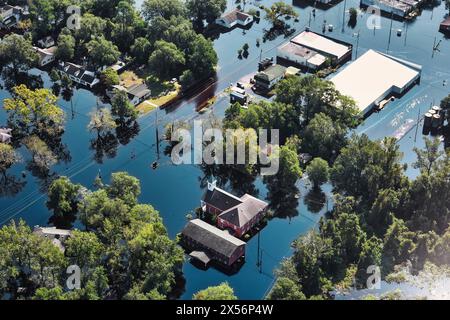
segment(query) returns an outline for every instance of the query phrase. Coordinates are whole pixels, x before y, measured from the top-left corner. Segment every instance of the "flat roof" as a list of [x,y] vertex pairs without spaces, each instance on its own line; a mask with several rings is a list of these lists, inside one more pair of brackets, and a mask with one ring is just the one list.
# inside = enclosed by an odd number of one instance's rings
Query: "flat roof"
[[394,88],[403,89],[420,76],[421,66],[390,56],[377,52],[373,50],[369,50],[359,58],[344,69],[339,73],[330,79],[340,93],[351,97],[355,100],[359,109],[363,112],[381,97]]
[[291,42],[310,48],[317,51],[330,54],[339,58],[343,57],[350,49],[350,47],[342,44],[310,31],[304,31],[298,35],[291,40]]

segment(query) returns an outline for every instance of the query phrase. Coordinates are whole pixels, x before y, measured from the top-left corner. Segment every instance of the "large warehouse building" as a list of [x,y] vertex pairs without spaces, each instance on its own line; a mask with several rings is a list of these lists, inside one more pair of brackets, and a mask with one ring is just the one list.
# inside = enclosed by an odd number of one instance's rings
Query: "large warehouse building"
[[352,97],[356,102],[362,114],[366,114],[370,111],[390,95],[402,95],[417,82],[420,80],[422,66],[391,56],[373,50],[369,50],[359,58],[353,62],[335,76],[330,79],[340,93]]

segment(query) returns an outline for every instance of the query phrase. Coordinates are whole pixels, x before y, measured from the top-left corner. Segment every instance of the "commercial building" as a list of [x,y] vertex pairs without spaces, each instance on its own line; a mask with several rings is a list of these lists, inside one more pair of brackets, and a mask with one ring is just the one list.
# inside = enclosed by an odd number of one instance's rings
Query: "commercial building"
[[398,17],[403,18],[407,17],[410,13],[419,7],[425,0],[361,0],[361,6],[366,7],[376,7],[383,12],[388,15],[393,15]]
[[[352,45],[339,40],[335,39],[310,31],[303,31],[298,35],[294,37],[290,42],[294,44],[310,50],[321,55],[330,60],[331,64],[340,64],[350,59],[352,55]],[[319,57],[315,58],[319,60]]]
[[395,57],[372,50],[369,50],[359,58],[330,79],[340,93],[352,97],[355,101],[362,114],[366,114],[370,111],[390,95],[395,95],[399,96],[405,93],[411,87],[420,80],[422,66]]

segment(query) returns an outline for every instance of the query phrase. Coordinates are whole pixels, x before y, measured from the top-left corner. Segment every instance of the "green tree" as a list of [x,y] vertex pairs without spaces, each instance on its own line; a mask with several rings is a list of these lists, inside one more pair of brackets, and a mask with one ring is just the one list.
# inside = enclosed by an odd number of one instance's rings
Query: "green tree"
[[278,277],[274,285],[267,298],[269,300],[306,300],[305,295],[301,291],[299,285],[292,280],[286,277]]
[[140,37],[135,39],[134,43],[131,48],[130,52],[134,59],[140,64],[146,64],[150,55],[151,47],[149,40],[143,37]]
[[120,82],[120,78],[116,70],[115,70],[110,67],[109,67],[102,71],[100,77],[102,82],[105,86],[110,87],[114,85],[118,85]]
[[151,22],[157,17],[161,17],[165,19],[169,19],[173,16],[184,16],[186,13],[186,9],[183,2],[179,0],[145,0],[143,4],[142,13],[147,21]]
[[115,199],[117,198],[122,200],[129,205],[133,206],[137,204],[137,199],[141,191],[140,187],[140,183],[138,179],[134,177],[129,175],[125,172],[118,172],[112,174],[111,178],[111,182],[107,190],[110,197]]
[[280,27],[284,26],[284,21],[280,19],[284,17],[298,17],[298,15],[294,8],[290,5],[284,2],[279,1],[281,2],[276,2],[269,8],[265,8],[266,14],[266,20],[270,21],[273,25],[275,27]]
[[439,138],[429,139],[428,137],[424,137],[425,143],[425,150],[414,148],[414,152],[416,153],[417,157],[417,161],[413,165],[414,168],[419,169],[421,173],[430,175],[433,169],[436,169],[437,161],[446,153],[440,149],[441,142]]
[[35,50],[33,49],[31,41],[22,36],[16,34],[12,34],[5,37],[0,43],[0,67],[10,66],[16,76],[20,72],[27,71],[31,68],[37,65],[39,57]]
[[404,167],[400,162],[402,155],[394,138],[386,138],[382,141],[371,141],[366,135],[358,136],[354,135],[350,140],[348,145],[341,150],[341,154],[337,158],[331,171],[331,180],[336,191],[344,195],[348,195],[357,198],[361,197],[361,201],[370,207],[378,194],[379,190],[386,189],[398,190],[405,185]]
[[81,18],[82,23],[80,25],[80,29],[76,30],[75,35],[76,39],[81,43],[87,43],[92,40],[100,37],[104,36],[107,24],[105,20],[98,16],[96,16],[90,13],[85,13]]
[[226,0],[187,0],[186,5],[190,15],[195,21],[201,22],[205,20],[209,23],[213,22],[215,19],[219,18],[226,8]]
[[136,120],[138,113],[136,109],[133,104],[129,101],[128,96],[126,92],[120,90],[116,90],[112,99],[111,100],[111,112],[113,116],[118,117],[119,121],[124,122],[127,120]]
[[51,93],[50,89],[39,89],[33,90],[29,89],[24,85],[20,85],[13,88],[12,98],[8,98],[4,100],[4,108],[8,114],[8,123],[18,131],[27,134],[32,134],[34,133],[47,136],[56,136],[62,133],[64,127],[65,115],[63,111],[57,104],[57,97]]
[[81,186],[73,183],[66,177],[60,177],[52,182],[48,190],[48,199],[46,204],[49,209],[53,211],[54,215],[58,216],[62,216],[75,213],[77,209],[78,201],[77,197]]
[[355,276],[356,280],[360,287],[365,287],[369,276],[368,270],[369,266],[376,266],[381,267],[382,254],[383,248],[383,243],[381,239],[374,237],[372,237],[364,243],[358,263],[357,267],[357,271]]
[[7,177],[6,175],[6,171],[12,166],[17,163],[21,161],[21,157],[20,156],[14,149],[11,145],[3,143],[0,143],[0,172],[5,180],[5,182]]
[[224,282],[217,286],[209,287],[194,294],[193,297],[194,300],[237,300],[237,298],[234,294],[234,290],[230,287],[228,283]]
[[409,230],[404,221],[400,219],[395,219],[391,225],[388,229],[384,238],[384,243],[382,259],[383,270],[387,274],[393,270],[394,266],[400,264],[404,262],[410,258],[411,254],[415,249],[415,245],[414,240],[415,234]]
[[333,121],[330,117],[322,113],[317,113],[305,129],[304,134],[303,145],[306,151],[315,157],[319,157],[329,161],[333,161],[341,148],[345,146],[347,142],[346,133],[347,135],[347,130],[338,123]]
[[57,163],[57,158],[49,148],[45,142],[35,135],[31,135],[33,136],[26,137],[23,142],[31,154],[32,156],[32,160],[31,165],[42,173],[47,174],[51,166]]
[[120,51],[118,50],[117,46],[110,41],[107,40],[103,37],[99,37],[101,38],[94,39],[87,43],[86,48],[87,48],[90,61],[95,67],[109,66],[115,63],[118,59],[120,55]]
[[61,33],[58,38],[57,42],[58,46],[55,54],[57,59],[63,61],[70,61],[74,58],[75,52],[75,45],[76,47],[75,39],[72,35],[68,34],[65,34]]
[[110,109],[102,108],[92,113],[91,112],[90,121],[87,128],[91,131],[96,131],[97,135],[97,140],[102,141],[107,135],[111,133],[111,131],[117,127],[116,123],[113,118]]
[[162,78],[168,78],[172,77],[177,76],[182,69],[185,64],[185,58],[182,52],[177,48],[175,44],[171,43],[162,40],[155,43],[155,49],[151,55],[148,62],[149,66],[153,72],[157,75]]
[[51,288],[57,286],[61,280],[60,278],[65,270],[66,263],[63,252],[48,239],[32,233],[31,229],[22,220],[18,222],[13,222],[0,228],[0,271],[0,295],[2,296],[6,293],[10,294],[13,299],[25,298],[30,298],[38,288],[46,287]]
[[192,43],[191,46],[191,54],[188,56],[186,65],[190,68],[196,78],[205,78],[210,76],[215,72],[215,68],[218,62],[218,58],[211,41],[206,39],[202,35],[198,35]]
[[327,182],[329,178],[329,168],[328,163],[324,160],[320,158],[314,158],[308,166],[306,171],[310,180],[313,184],[314,188],[318,188],[323,184]]

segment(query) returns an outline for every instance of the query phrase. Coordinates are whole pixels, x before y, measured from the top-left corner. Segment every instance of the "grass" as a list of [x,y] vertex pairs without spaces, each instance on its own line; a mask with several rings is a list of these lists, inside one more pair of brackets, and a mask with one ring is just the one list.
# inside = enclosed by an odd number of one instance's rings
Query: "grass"
[[124,71],[120,76],[120,85],[121,85],[126,88],[128,88],[133,85],[138,84],[140,84],[144,82],[144,80],[138,76],[135,72],[131,71]]
[[148,113],[156,109],[158,107],[146,101],[142,102],[144,103],[139,104],[136,108],[137,109],[139,113],[143,115]]

